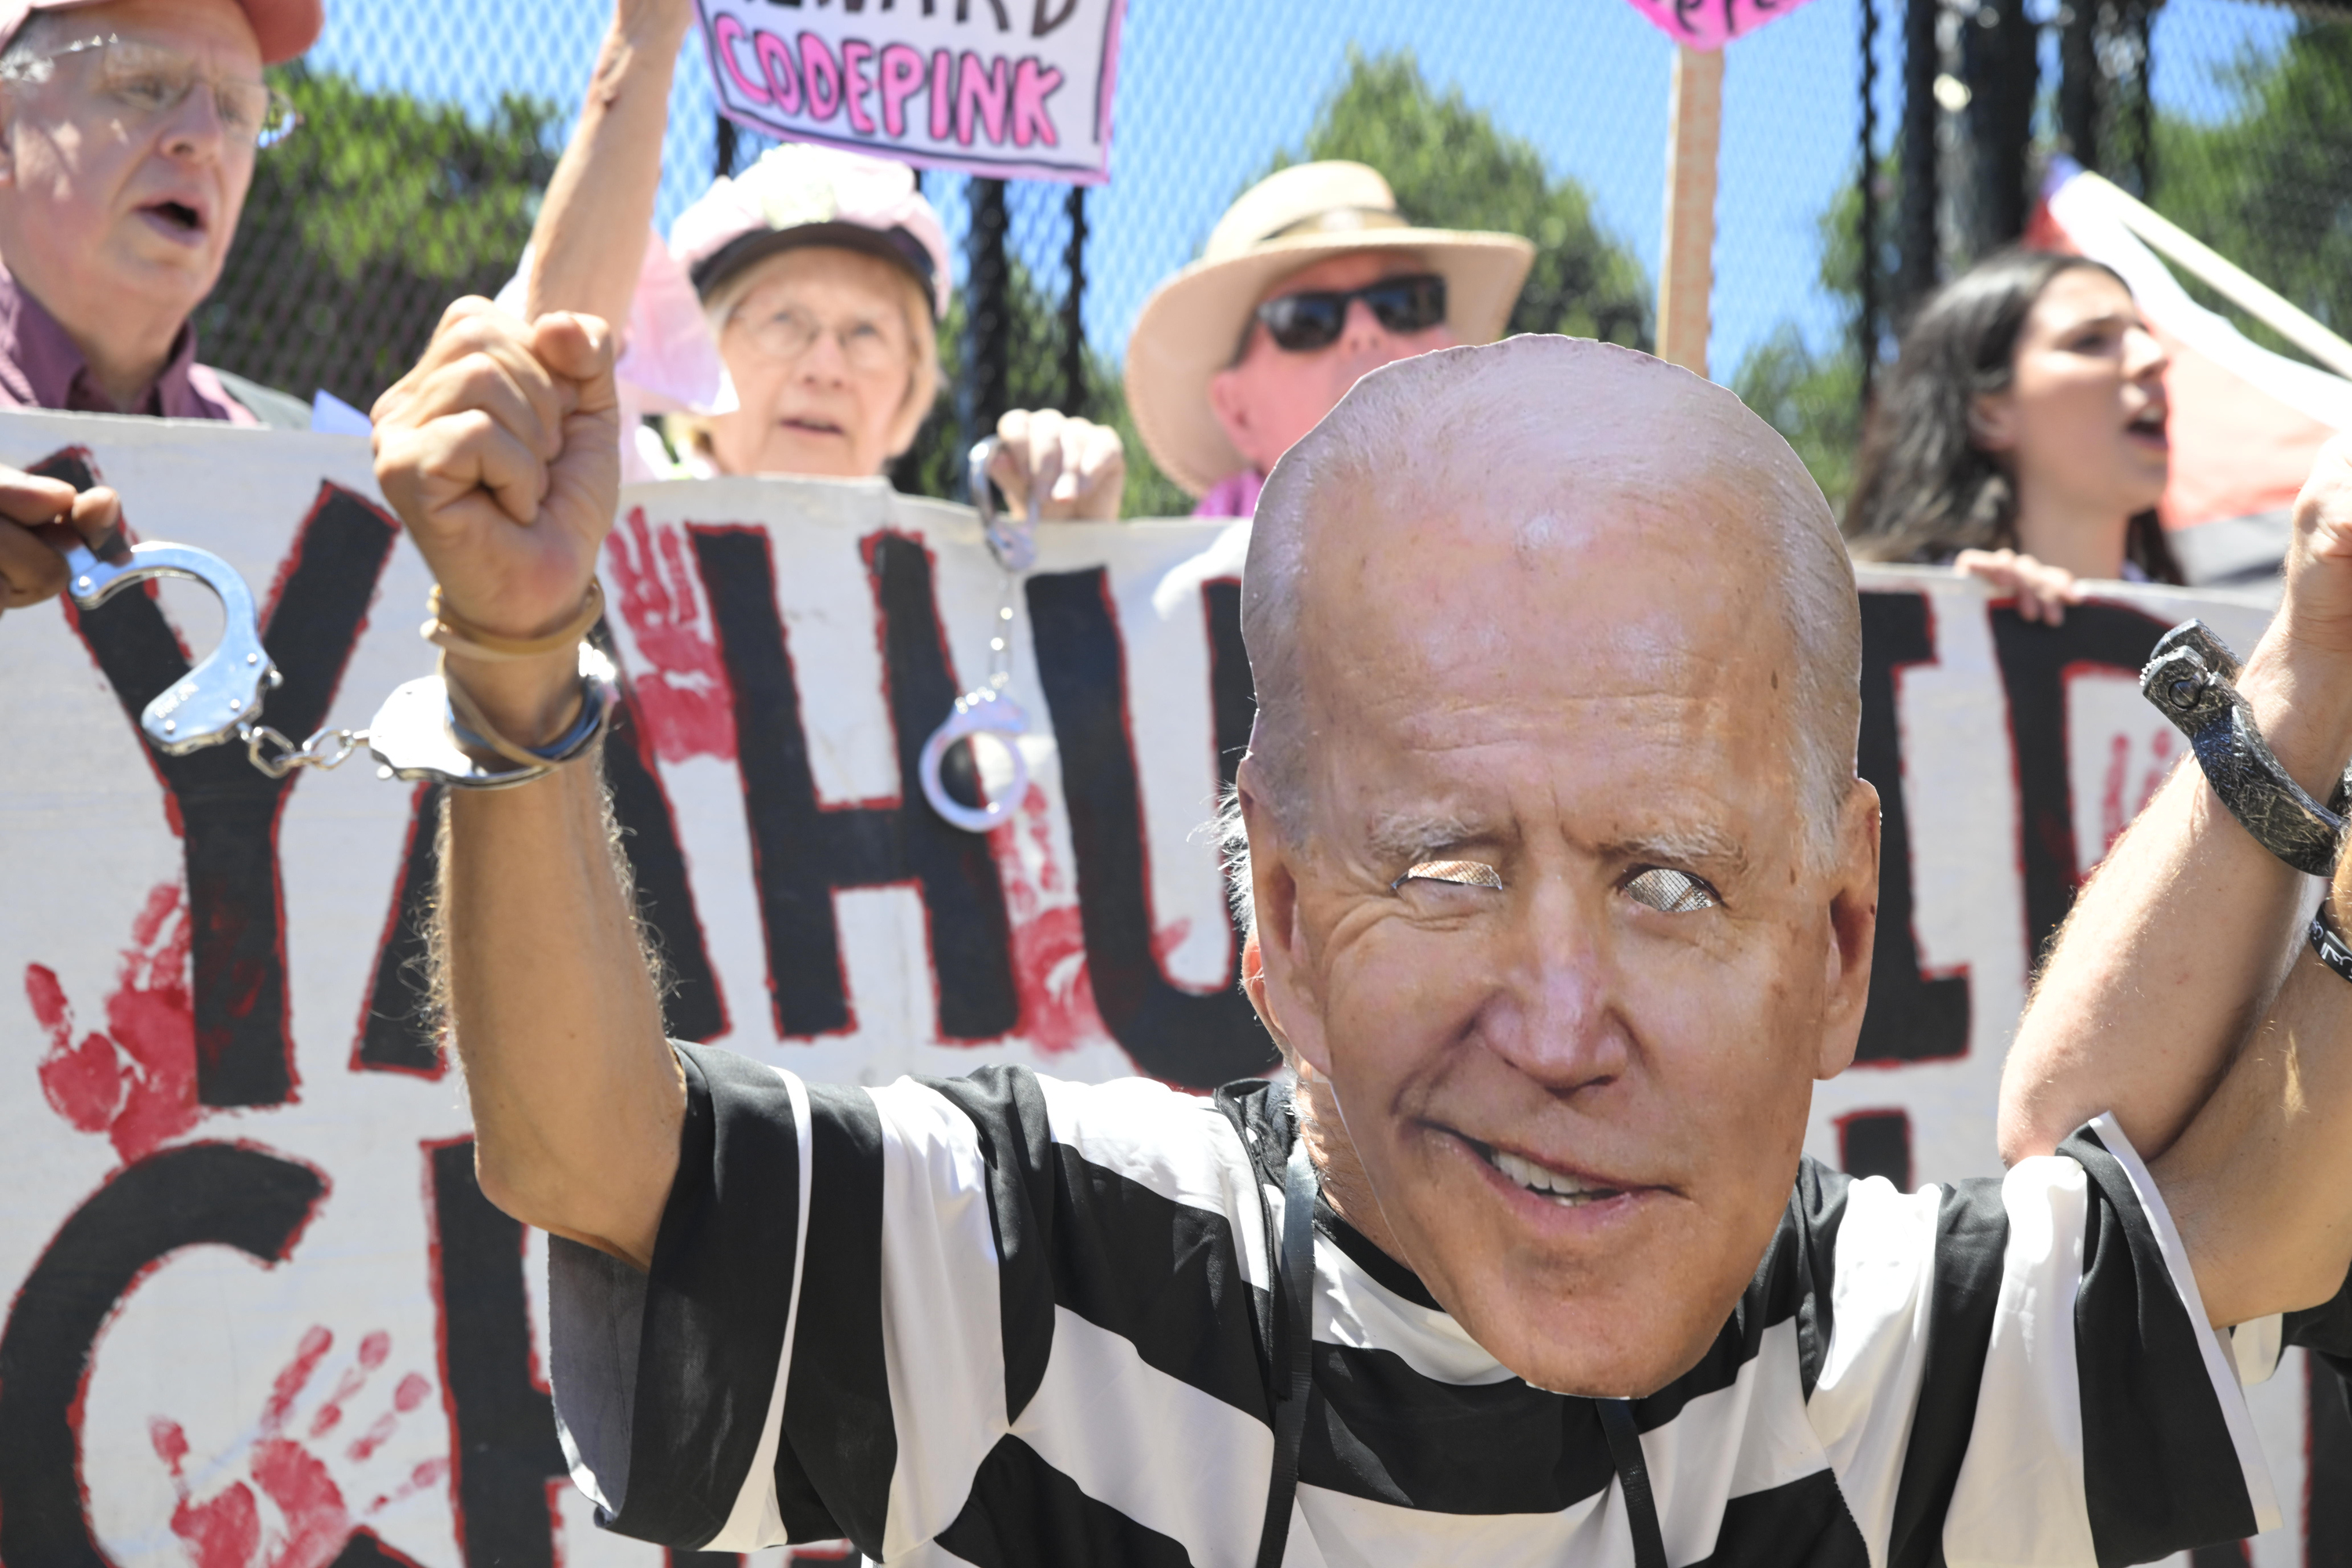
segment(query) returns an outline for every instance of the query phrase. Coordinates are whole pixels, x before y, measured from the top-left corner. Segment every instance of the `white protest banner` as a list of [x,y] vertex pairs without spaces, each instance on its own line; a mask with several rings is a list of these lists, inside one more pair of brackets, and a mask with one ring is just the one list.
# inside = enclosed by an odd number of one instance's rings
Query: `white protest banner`
[[[542,1243],[486,1204],[474,1184],[463,1090],[420,1023],[417,920],[432,872],[431,792],[376,779],[366,763],[271,782],[234,746],[172,760],[147,748],[131,717],[215,637],[219,617],[200,588],[173,583],[77,616],[54,604],[0,619],[0,1560],[15,1568],[661,1566],[658,1550],[599,1533],[565,1476],[549,1411]],[[1028,791],[985,837],[947,826],[912,784],[922,741],[986,669],[1000,581],[969,511],[857,483],[727,480],[630,489],[604,563],[611,637],[629,689],[606,755],[642,900],[676,976],[669,1027],[824,1079],[870,1082],[1009,1061],[1088,1080],[1140,1071],[1197,1087],[1263,1069],[1270,1052],[1233,985],[1236,945],[1202,825],[1247,736],[1252,700],[1238,637],[1239,531],[1208,522],[1049,526],[1016,599],[1011,692],[1030,716]],[[2042,628],[1946,574],[1868,574],[1862,763],[1888,802],[1876,984],[1860,1064],[1817,1089],[1811,1152],[1915,1183],[1993,1171],[1992,1093],[2036,941],[2179,750],[2131,678],[2162,628],[2195,612],[2245,650],[2265,618],[2252,603],[2132,588]],[[135,531],[218,552],[255,585],[282,684],[263,716],[288,732],[365,722],[383,695],[431,665],[417,634],[426,575],[377,500],[363,440],[134,420],[0,414],[0,460],[114,484]],[[2253,1400],[2282,1498],[2325,1500],[2348,1438],[2332,1383],[2310,1402],[2301,1352]],[[2252,1561],[2302,1563],[2300,1513]]]
[[866,1],[698,0],[705,46],[722,111],[770,136],[824,142],[924,165],[989,176],[1097,184],[1106,180],[1123,0],[883,0],[871,9]]

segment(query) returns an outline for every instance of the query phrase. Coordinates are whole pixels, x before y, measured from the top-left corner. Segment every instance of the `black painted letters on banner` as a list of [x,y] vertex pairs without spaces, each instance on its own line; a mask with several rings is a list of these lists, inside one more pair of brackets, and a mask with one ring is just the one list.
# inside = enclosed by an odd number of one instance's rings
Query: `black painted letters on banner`
[[208,1244],[233,1247],[267,1264],[285,1260],[326,1190],[326,1180],[308,1166],[253,1148],[202,1142],[167,1150],[121,1170],[65,1221],[19,1287],[0,1337],[0,1563],[57,1568],[109,1568],[85,1514],[79,1470],[81,1396],[100,1331],[149,1269],[180,1248]]
[[[1181,988],[1165,978],[1153,948],[1146,831],[1128,705],[1127,658],[1104,569],[1034,576],[1027,586],[1039,668],[1060,752],[1089,974],[1098,1009],[1109,1031],[1145,1072],[1171,1082],[1204,1089],[1266,1070],[1276,1059],[1273,1043],[1238,988],[1241,936],[1234,931],[1227,982],[1204,993]],[[1213,583],[1205,588],[1218,778],[1227,787],[1248,742],[1255,708],[1246,656],[1241,646],[1238,584]]]
[[1970,1027],[1970,983],[1965,972],[1931,976],[1921,970],[1916,935],[1911,824],[1904,790],[1896,674],[1905,668],[1935,660],[1933,607],[1925,593],[1880,592],[1861,594],[1864,653],[1857,772],[1878,791],[1882,814],[1879,889],[1871,986],[1856,1058],[1857,1062],[1896,1062],[1953,1058],[1966,1053]]
[[2089,604],[2074,606],[2057,627],[2026,621],[2013,607],[1998,604],[1989,612],[2015,752],[2029,965],[2038,970],[2047,944],[2062,924],[2081,883],[2069,769],[2068,684],[2069,676],[2089,668],[2137,677],[2168,626],[2137,611],[2116,605]]
[[[293,1098],[294,1084],[277,828],[301,769],[273,781],[250,764],[242,747],[224,744],[176,758],[155,752],[140,742],[163,784],[183,843],[193,935],[191,960],[198,1101],[211,1107],[273,1105]],[[263,643],[284,679],[267,698],[266,719],[275,729],[299,739],[323,723],[397,534],[393,520],[359,495],[328,482],[299,529],[262,628]],[[134,726],[146,702],[190,672],[190,659],[155,599],[134,590],[74,620]],[[98,482],[83,455],[68,450],[31,470],[86,489]]]
[[[917,767],[923,744],[960,694],[950,668],[933,592],[931,552],[914,538],[880,532],[864,542],[868,575],[876,603],[900,780],[895,798],[847,806],[824,806],[817,798],[795,668],[776,602],[774,564],[768,534],[757,528],[695,527],[692,541],[733,694],[735,725],[778,1034],[792,1037],[839,1033],[854,1027],[832,896],[838,889],[912,883],[923,896],[937,985],[940,1036],[950,1040],[990,1040],[1010,1034],[1019,1020],[1005,901],[988,841],[945,823],[923,799]],[[971,804],[980,798],[968,746],[950,751],[943,774],[951,795]]]

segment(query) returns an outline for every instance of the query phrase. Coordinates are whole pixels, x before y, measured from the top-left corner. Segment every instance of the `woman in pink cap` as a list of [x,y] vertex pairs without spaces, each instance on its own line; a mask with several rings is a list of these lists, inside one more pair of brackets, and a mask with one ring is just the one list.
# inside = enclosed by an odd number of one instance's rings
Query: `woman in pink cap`
[[[676,221],[667,244],[656,236],[639,251],[613,238],[649,230],[674,65],[694,15],[688,0],[621,0],[596,67],[583,115],[551,183],[521,272],[500,301],[528,316],[570,309],[625,322],[620,379],[637,413],[673,413],[664,437],[633,419],[637,440],[624,459],[632,479],[765,473],[846,478],[877,476],[911,444],[940,388],[936,337],[950,295],[946,233],[904,163],[808,144],[776,147],[739,177],[722,177]],[[1035,479],[1045,518],[1116,518],[1124,485],[1124,453],[1114,431],[1052,411],[1007,414],[994,477],[1018,507]]]

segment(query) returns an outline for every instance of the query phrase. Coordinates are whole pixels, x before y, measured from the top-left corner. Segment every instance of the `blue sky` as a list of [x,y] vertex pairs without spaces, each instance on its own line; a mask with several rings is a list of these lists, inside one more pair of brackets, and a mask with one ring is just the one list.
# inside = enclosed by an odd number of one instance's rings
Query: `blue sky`
[[[1087,336],[1118,359],[1138,307],[1155,281],[1192,257],[1220,212],[1279,149],[1298,144],[1320,100],[1344,77],[1348,50],[1412,49],[1433,84],[1457,88],[1507,132],[1534,142],[1556,176],[1574,177],[1592,193],[1600,218],[1654,274],[1659,248],[1670,44],[1621,0],[1129,0],[1108,184],[1089,194]],[[1856,160],[1859,0],[1815,0],[1730,47],[1727,58],[1711,363],[1726,378],[1743,352],[1789,320],[1821,344],[1847,327],[1817,286],[1816,217],[1851,177]],[[583,0],[329,0],[330,24],[313,61],[381,85],[484,109],[509,91],[577,102],[610,8]],[[2242,47],[2272,47],[2292,25],[2286,13],[2232,0],[2174,0],[2158,15],[2158,103],[2210,102],[2210,68]],[[665,222],[709,180],[714,139],[710,89],[698,44],[689,44],[674,97],[660,218]],[[1015,188],[1013,237],[1041,272],[1058,273],[1062,187]],[[1895,107],[1896,6],[1880,0],[1881,136]],[[933,175],[926,184],[961,231],[961,181]]]

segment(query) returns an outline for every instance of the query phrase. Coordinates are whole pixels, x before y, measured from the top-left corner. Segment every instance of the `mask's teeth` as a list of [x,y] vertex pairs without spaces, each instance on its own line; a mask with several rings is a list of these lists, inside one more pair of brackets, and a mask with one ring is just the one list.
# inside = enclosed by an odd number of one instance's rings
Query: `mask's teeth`
[[1588,1201],[1602,1194],[1603,1190],[1592,1187],[1504,1151],[1497,1150],[1493,1152],[1492,1163],[1509,1179],[1525,1188],[1558,1199],[1571,1202]]

